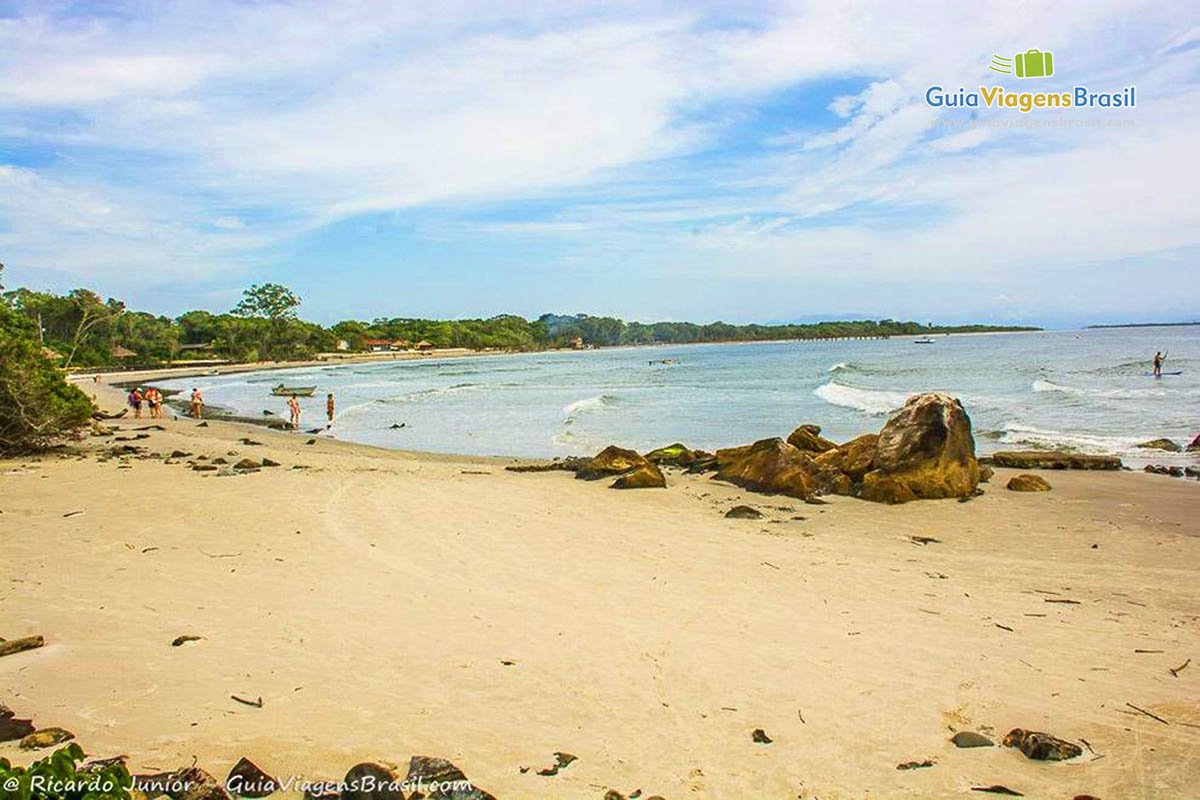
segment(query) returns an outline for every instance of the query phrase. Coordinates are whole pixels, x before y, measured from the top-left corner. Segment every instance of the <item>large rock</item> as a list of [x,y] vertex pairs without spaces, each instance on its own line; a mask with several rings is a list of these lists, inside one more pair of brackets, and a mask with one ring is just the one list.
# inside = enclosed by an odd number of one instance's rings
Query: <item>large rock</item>
[[445,759],[433,757],[415,756],[411,758],[405,785],[412,793],[408,800],[496,800],[491,794],[476,787],[469,781],[461,770]]
[[984,459],[985,463],[1000,467],[1023,469],[1069,469],[1092,470],[1119,470],[1123,464],[1117,456],[1083,454],[1061,451],[999,451]]
[[591,459],[576,472],[576,477],[580,479],[591,480],[620,475],[651,464],[647,459],[635,451],[614,446],[608,446]]
[[665,476],[657,466],[651,462],[632,471],[620,476],[611,484],[611,488],[620,489],[651,488],[666,488]]
[[0,717],[0,742],[19,740],[35,732],[36,729],[31,720],[18,718],[11,716]]
[[816,463],[822,467],[832,467],[845,474],[854,482],[860,482],[872,466],[879,434],[866,434],[841,445],[834,450],[826,451],[815,457]]
[[927,499],[971,496],[979,483],[979,466],[976,460],[970,419],[957,399],[939,392],[912,396],[903,408],[886,423],[877,440],[871,471],[864,476],[860,491],[861,498],[886,502],[906,502],[908,492],[915,498]]
[[820,436],[821,427],[815,425],[805,424],[796,428],[787,438],[787,442],[803,452],[820,453],[837,449],[838,445]]
[[347,773],[343,781],[344,786],[342,790],[340,800],[404,800],[405,794],[401,782],[395,774],[388,769],[375,763],[363,762],[352,767]]
[[695,462],[696,458],[695,452],[683,444],[678,442],[667,446],[656,449],[645,454],[645,458],[654,464],[661,466],[664,465],[682,467],[689,467]]
[[1010,479],[1006,487],[1008,490],[1020,492],[1046,492],[1051,490],[1050,484],[1043,478],[1039,476],[1031,474],[1020,474]]
[[1193,452],[1200,451],[1200,435],[1198,435],[1186,446],[1185,450],[1188,452]]
[[248,798],[261,798],[269,796],[279,790],[280,784],[275,778],[266,773],[249,759],[242,757],[231,770],[225,782],[226,789],[231,793],[238,796]]
[[1161,450],[1168,452],[1179,452],[1183,449],[1175,442],[1166,438],[1160,438],[1137,444],[1136,448]]
[[818,469],[812,457],[777,437],[758,441],[748,446],[718,450],[716,454],[718,462],[718,470],[715,477],[754,491],[787,495],[802,499],[811,495],[817,487],[813,476]]

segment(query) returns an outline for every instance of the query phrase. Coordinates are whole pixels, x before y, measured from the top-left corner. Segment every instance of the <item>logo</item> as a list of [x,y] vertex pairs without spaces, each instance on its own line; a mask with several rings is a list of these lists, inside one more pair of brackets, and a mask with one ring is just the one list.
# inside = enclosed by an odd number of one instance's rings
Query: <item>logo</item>
[[1054,74],[1054,61],[1052,52],[1030,49],[1024,53],[1018,53],[1012,58],[997,55],[993,55],[989,68],[994,71],[1006,74],[1013,74],[1018,78],[1034,78],[1049,77]]

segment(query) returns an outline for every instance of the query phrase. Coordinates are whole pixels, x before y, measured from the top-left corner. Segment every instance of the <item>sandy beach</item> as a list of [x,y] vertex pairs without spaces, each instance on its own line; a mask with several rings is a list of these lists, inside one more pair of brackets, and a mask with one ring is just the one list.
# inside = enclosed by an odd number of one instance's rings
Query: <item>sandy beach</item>
[[[45,636],[42,649],[0,658],[0,701],[39,724],[67,727],[91,755],[126,755],[135,774],[199,764],[221,779],[242,755],[276,776],[335,780],[361,760],[404,766],[412,755],[442,756],[496,797],[599,798],[608,790],[668,798],[938,798],[982,796],[971,788],[1002,784],[1029,797],[1178,798],[1193,796],[1200,774],[1200,662],[1169,672],[1199,655],[1200,485],[1142,473],[1044,473],[1054,490],[1031,495],[1003,489],[1012,472],[998,469],[982,497],[884,506],[838,496],[821,505],[749,493],[705,476],[668,472],[669,489],[621,492],[562,473],[506,473],[507,461],[389,451],[236,423],[124,419],[114,437],[93,437],[61,454],[0,462],[0,637]],[[1084,756],[1064,763],[1036,762],[1004,747],[959,749],[947,740],[957,731],[977,731],[998,740],[1016,726],[1088,743]],[[186,462],[269,458],[281,465],[234,477],[192,470]],[[579,757],[555,776],[538,775],[557,750]],[[723,512],[742,502],[762,510],[762,520],[725,519]],[[86,385],[111,410],[123,404],[115,388]],[[11,742],[0,744],[0,755],[21,764],[34,758]],[[102,451],[127,444],[143,453],[109,458]],[[931,767],[898,771],[898,763],[927,760]],[[179,648],[170,643],[181,634],[204,637]],[[238,704],[230,696],[264,700],[261,709]]]

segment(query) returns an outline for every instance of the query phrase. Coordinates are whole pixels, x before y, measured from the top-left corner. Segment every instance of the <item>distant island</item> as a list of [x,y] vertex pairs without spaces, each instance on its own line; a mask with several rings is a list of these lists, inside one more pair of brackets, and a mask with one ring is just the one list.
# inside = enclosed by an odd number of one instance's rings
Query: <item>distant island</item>
[[1086,326],[1089,329],[1135,328],[1152,327],[1167,327],[1196,326],[1200,325],[1200,321],[1192,321],[1190,322],[1147,322],[1135,323],[1113,324],[1099,324]]
[[309,359],[322,352],[343,354],[451,349],[525,351],[675,344],[857,338],[963,333],[1033,331],[1041,328],[974,324],[938,326],[889,319],[820,322],[777,325],[673,322],[640,323],[583,314],[545,314],[532,321],[516,315],[499,315],[484,319],[437,320],[403,317],[342,321],[328,327],[299,319],[300,298],[287,287],[271,283],[250,286],[237,306],[224,314],[195,309],[173,318],[129,310],[121,300],[105,299],[85,288],[62,295],[19,288],[2,294],[3,304],[24,318],[37,331],[38,345],[63,368],[158,366],[172,363],[286,361]]

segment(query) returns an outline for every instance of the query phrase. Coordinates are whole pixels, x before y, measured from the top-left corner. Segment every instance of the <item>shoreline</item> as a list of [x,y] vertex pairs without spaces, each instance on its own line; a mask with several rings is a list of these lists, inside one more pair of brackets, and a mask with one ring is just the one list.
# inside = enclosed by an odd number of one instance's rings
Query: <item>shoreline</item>
[[[1200,780],[1200,732],[1191,667],[1173,678],[1167,671],[1200,652],[1194,576],[1200,562],[1195,486],[1139,473],[1042,473],[1054,487],[1048,494],[1005,491],[1012,470],[999,469],[981,498],[885,506],[837,496],[815,507],[670,470],[667,488],[619,492],[562,472],[518,474],[501,469],[518,459],[437,456],[276,432],[237,422],[122,419],[113,437],[88,437],[77,450],[0,463],[0,511],[21,523],[6,530],[0,589],[6,639],[42,633],[46,647],[0,659],[7,704],[20,716],[67,728],[96,757],[128,753],[133,772],[149,773],[198,763],[220,780],[243,755],[275,776],[335,780],[361,760],[403,766],[413,755],[444,756],[496,797],[599,798],[606,788],[667,797],[961,797],[970,786],[1002,783],[1031,796],[1176,797]],[[959,750],[946,740],[957,730],[975,730],[997,740],[1015,726],[1089,742],[1105,759],[1057,765],[1034,762],[1004,747]],[[281,466],[228,477],[187,465],[270,457]],[[537,775],[557,750],[580,759],[553,777]],[[725,519],[727,509],[747,502],[762,511],[761,521]],[[0,755],[23,764],[42,754],[0,742]],[[100,385],[103,405],[122,408],[120,390]],[[1169,721],[1169,727],[1123,708],[1128,701]],[[929,758],[933,768],[898,772],[896,764]],[[240,706],[229,695],[265,699],[262,709]],[[170,641],[184,633],[204,638],[177,648]],[[127,444],[144,451],[108,456]],[[760,727],[774,743],[752,741]]]

